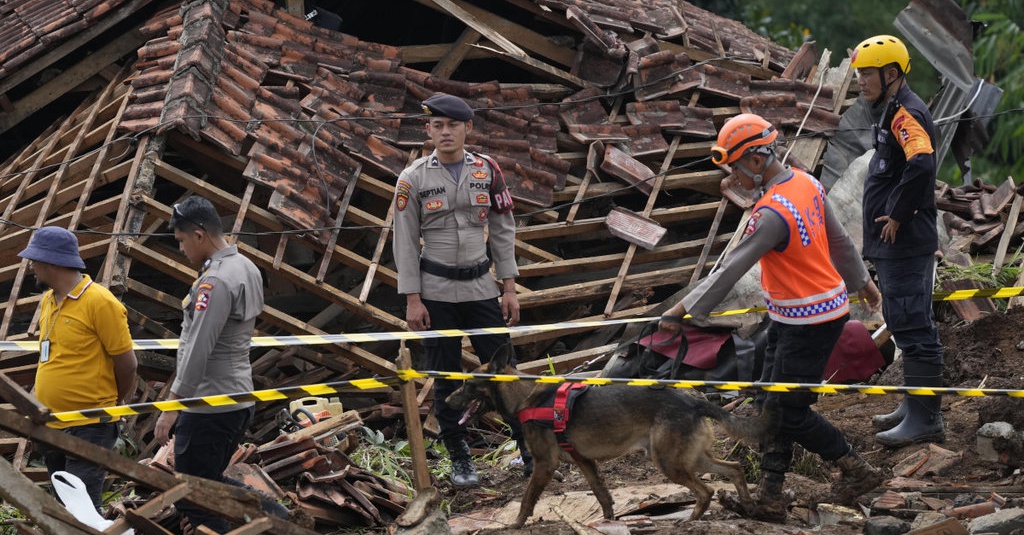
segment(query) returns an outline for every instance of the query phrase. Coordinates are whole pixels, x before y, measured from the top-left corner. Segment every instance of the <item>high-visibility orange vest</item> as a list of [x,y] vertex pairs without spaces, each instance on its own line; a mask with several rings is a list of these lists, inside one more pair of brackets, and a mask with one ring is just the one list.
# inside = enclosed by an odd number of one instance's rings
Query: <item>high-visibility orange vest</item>
[[760,259],[762,287],[770,316],[775,321],[788,324],[818,324],[838,318],[849,312],[849,299],[844,281],[833,265],[829,250],[824,211],[824,189],[815,178],[799,170],[794,170],[790,178],[770,187],[754,207],[754,213],[761,209],[772,210],[784,219],[789,229],[789,239],[783,248],[770,251]]

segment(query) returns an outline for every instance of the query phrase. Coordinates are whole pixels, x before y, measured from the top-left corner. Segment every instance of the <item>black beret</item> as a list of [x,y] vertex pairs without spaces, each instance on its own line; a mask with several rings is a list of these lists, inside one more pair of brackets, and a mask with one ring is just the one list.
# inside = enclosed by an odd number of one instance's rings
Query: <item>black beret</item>
[[458,97],[443,93],[438,93],[428,98],[422,102],[423,111],[432,116],[441,116],[460,121],[470,121],[473,117],[473,111],[465,101]]

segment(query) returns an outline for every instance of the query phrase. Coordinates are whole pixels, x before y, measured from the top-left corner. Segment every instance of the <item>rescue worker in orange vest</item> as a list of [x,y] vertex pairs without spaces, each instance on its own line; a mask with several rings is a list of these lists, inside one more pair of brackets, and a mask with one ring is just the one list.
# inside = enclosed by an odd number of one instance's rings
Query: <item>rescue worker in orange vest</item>
[[[714,164],[731,166],[733,179],[758,198],[738,246],[728,253],[720,269],[711,274],[660,318],[659,329],[671,333],[678,332],[687,311],[695,318],[705,318],[754,263],[761,262],[761,282],[771,322],[767,332],[767,346],[761,382],[820,383],[827,361],[849,317],[848,288],[855,290],[866,307],[876,311],[882,299],[854,245],[831,208],[821,184],[811,175],[784,165],[776,156],[778,130],[759,115],[741,114],[729,119],[722,127],[711,153]],[[818,396],[813,392],[788,392],[759,392],[757,402],[760,409],[778,414],[778,426],[762,438],[760,464],[762,476],[753,510],[730,496],[722,496],[723,505],[745,516],[778,523],[786,521],[790,499],[783,491],[784,480],[793,458],[794,442],[840,467],[841,475],[832,485],[826,503],[852,504],[859,496],[882,483],[882,475],[855,452],[841,431],[811,408]]]
[[[910,71],[910,58],[906,47],[896,36],[880,35],[863,40],[855,49],[850,65],[857,70],[857,81],[863,98],[875,107],[884,106],[881,119],[874,132],[874,150],[863,192],[863,256],[873,262],[883,295],[883,316],[897,346],[901,350],[904,385],[916,387],[942,387],[943,350],[933,317],[932,305],[935,259],[938,242],[935,190],[937,165],[935,157],[935,128],[928,106],[907,86],[905,74]],[[875,435],[875,441],[891,449],[922,442],[942,442],[945,438],[940,396],[906,395],[893,412],[874,417],[872,424],[882,431]]]

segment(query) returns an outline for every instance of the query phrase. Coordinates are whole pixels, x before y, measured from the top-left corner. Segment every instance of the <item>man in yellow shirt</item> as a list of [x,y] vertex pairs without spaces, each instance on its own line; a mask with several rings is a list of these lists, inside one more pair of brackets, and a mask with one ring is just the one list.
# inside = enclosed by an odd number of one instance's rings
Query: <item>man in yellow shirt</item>
[[[41,403],[55,413],[119,405],[128,400],[134,390],[137,363],[128,326],[126,308],[109,290],[94,282],[80,271],[86,267],[79,254],[78,240],[72,232],[58,227],[42,227],[34,233],[28,245],[18,256],[29,260],[32,271],[39,285],[48,289],[41,298],[39,326],[40,358],[35,380],[34,393]],[[82,479],[95,507],[100,505],[105,469],[43,444],[35,444],[44,459],[48,472],[66,471]],[[118,423],[107,418],[73,422],[54,422],[47,425],[102,447],[113,449],[118,436]]]

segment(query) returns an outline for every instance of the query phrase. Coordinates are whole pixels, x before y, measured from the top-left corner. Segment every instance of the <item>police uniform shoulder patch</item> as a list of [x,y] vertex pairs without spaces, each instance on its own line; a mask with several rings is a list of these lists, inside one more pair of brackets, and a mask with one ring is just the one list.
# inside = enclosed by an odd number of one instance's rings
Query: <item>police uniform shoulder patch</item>
[[198,290],[210,290],[214,289],[214,285],[212,283],[208,282],[203,282],[198,285]]
[[744,233],[746,235],[750,235],[756,230],[758,221],[761,216],[760,210],[752,214],[748,220]]
[[200,289],[197,294],[196,298],[195,309],[197,311],[203,311],[207,309],[210,304],[212,285],[210,289]]

